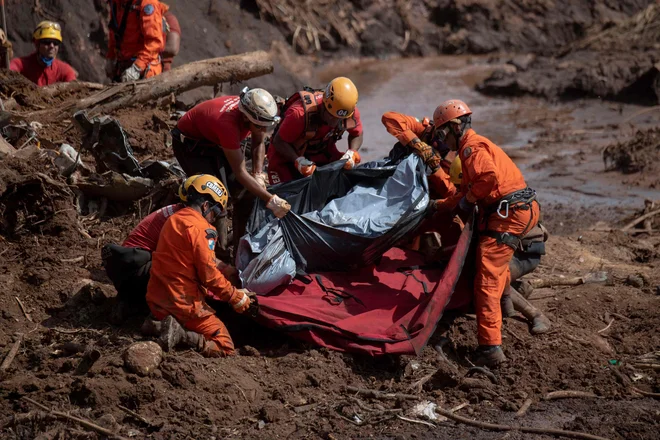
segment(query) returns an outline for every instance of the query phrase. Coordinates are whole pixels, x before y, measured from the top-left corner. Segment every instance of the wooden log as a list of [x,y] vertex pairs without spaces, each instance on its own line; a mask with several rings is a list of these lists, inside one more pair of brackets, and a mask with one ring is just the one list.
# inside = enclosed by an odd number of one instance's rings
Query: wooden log
[[78,101],[64,110],[73,113],[82,110],[91,110],[97,114],[111,112],[119,108],[129,107],[139,104],[159,99],[172,93],[176,94],[204,86],[212,86],[219,83],[241,81],[271,73],[274,68],[268,52],[257,51],[238,55],[197,61],[173,69],[160,75],[147,79],[135,82],[112,85],[89,97]]
[[107,88],[104,84],[80,81],[70,81],[72,82],[58,83],[43,87],[39,89],[40,94],[52,98],[68,92],[71,93],[81,90],[101,90]]

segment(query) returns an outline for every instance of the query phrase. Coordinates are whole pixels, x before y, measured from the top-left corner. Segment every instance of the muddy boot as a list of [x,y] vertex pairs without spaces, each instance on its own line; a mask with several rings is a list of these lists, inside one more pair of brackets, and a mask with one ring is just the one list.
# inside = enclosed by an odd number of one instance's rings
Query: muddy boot
[[150,314],[145,320],[141,328],[141,333],[146,336],[160,336],[161,330],[162,322],[157,320]]
[[547,317],[544,316],[543,313],[526,300],[517,290],[510,288],[508,292],[516,311],[520,312],[530,323],[532,325],[530,332],[535,335],[549,332],[551,324]]
[[502,295],[500,303],[502,316],[504,318],[512,317],[516,315],[516,310],[513,303],[512,299],[508,292]]
[[185,336],[186,332],[184,329],[171,314],[161,321],[161,329],[159,343],[164,351],[169,352],[181,342],[182,342]]
[[493,346],[479,346],[476,353],[476,358],[474,362],[476,366],[485,366],[491,368],[496,368],[501,364],[507,361],[507,359],[499,345],[495,345]]

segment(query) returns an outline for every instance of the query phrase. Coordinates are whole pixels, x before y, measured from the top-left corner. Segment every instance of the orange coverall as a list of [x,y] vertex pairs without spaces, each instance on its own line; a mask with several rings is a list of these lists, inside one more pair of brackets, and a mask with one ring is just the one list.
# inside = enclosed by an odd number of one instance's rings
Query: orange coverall
[[[480,211],[480,230],[506,232],[518,236],[524,235],[538,223],[540,212],[538,203],[534,201],[527,209],[510,208],[508,217],[504,219],[493,213],[484,219],[484,210],[497,204],[502,197],[527,187],[522,173],[502,149],[486,138],[469,129],[462,138],[458,152],[461,159],[463,176],[460,191],[444,201],[438,206],[439,210],[452,210],[464,195],[469,203],[477,203]],[[498,244],[496,239],[482,234],[479,239],[475,283],[474,282],[475,303],[478,325],[478,339],[480,345],[501,345],[501,331],[502,317],[500,305],[500,299],[510,280],[509,263],[514,253],[514,249],[504,243]]]
[[217,300],[228,302],[233,305],[239,302],[243,296],[223,275],[217,268],[214,250],[217,236],[216,230],[201,214],[187,206],[170,217],[162,229],[156,250],[152,255],[152,264],[146,298],[149,308],[156,319],[161,320],[172,314],[186,329],[202,334],[209,341],[215,342],[217,350],[227,355],[235,354],[233,341],[226,327],[205,300],[205,295]]
[[144,0],[140,1],[120,0],[111,0],[111,6],[116,12],[115,20],[118,27],[121,23],[128,3],[132,3],[122,41],[118,51],[115,33],[111,30],[109,34],[109,44],[107,58],[117,60],[123,70],[129,67],[134,63],[143,73],[145,79],[159,74],[163,71],[159,55],[164,46],[162,10],[158,0]]

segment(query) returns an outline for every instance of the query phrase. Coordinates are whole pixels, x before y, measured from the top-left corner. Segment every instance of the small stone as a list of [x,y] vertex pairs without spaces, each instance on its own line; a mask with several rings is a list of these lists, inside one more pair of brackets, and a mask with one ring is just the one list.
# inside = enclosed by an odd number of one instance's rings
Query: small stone
[[124,366],[130,371],[142,376],[146,376],[158,368],[163,358],[163,353],[161,347],[156,343],[152,341],[148,341],[144,342],[139,342],[132,345],[124,352]]
[[266,424],[266,422],[262,420],[259,420],[258,423],[258,429],[260,430],[264,428]]
[[637,288],[642,288],[644,285],[644,280],[640,275],[636,274],[632,274],[627,277],[625,284]]
[[261,353],[255,348],[251,346],[247,345],[240,349],[240,354],[244,356],[252,356],[257,357],[261,356]]
[[115,418],[110,414],[105,414],[98,419],[97,420],[97,424],[102,427],[114,432],[116,432],[119,426]]

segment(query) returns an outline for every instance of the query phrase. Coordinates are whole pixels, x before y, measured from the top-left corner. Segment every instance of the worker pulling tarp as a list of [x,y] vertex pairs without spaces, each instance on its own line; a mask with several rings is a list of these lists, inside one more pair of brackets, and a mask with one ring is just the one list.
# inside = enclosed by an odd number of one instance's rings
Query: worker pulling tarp
[[290,214],[277,221],[259,200],[248,223],[247,233],[241,240],[237,254],[237,264],[244,286],[263,295],[279,285],[286,285],[300,272],[351,271],[374,263],[399,240],[419,225],[425,215],[429,201],[427,181],[421,161],[413,154],[397,164],[385,160],[370,163],[352,170],[343,170],[343,161],[338,161],[319,168],[312,176],[270,187],[272,192],[285,199],[291,204]]
[[[394,247],[403,237],[415,230],[425,216],[429,200],[427,183],[422,163],[412,154],[397,164],[387,161],[373,162],[351,170],[344,170],[341,161],[320,168],[310,177],[271,187],[271,191],[289,201],[292,207],[290,213],[282,219],[276,221],[260,201],[256,205],[237,254],[237,261],[244,287],[259,293],[259,312],[257,320],[265,326],[282,330],[298,338],[337,350],[359,352],[372,355],[419,353],[435,330],[437,323],[450,301],[467,255],[473,230],[471,224],[464,228],[454,252],[446,264],[424,265],[422,254]],[[470,300],[455,298],[463,305]]]

